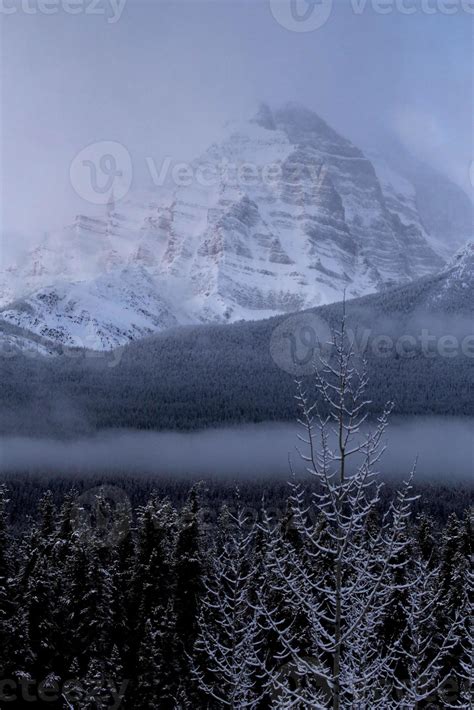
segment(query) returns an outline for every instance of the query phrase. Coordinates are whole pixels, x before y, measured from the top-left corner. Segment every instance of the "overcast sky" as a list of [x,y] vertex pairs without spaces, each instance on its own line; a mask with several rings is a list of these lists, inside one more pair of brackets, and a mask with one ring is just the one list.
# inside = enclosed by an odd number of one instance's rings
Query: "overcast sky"
[[[435,7],[433,15],[413,7],[415,0],[403,0],[416,11],[408,15],[397,10],[401,0],[384,0],[385,15],[374,11],[372,0],[333,0],[332,12],[323,26],[309,31],[291,31],[291,2],[300,13],[307,9],[306,0],[170,1],[126,0],[124,8],[116,6],[125,0],[95,0],[99,14],[90,14],[92,0],[75,0],[75,7],[83,6],[81,14],[69,15],[57,0],[49,0],[54,15],[38,11],[37,0],[20,0],[9,14],[0,14],[2,37],[2,124],[1,128],[2,242],[18,231],[26,241],[32,233],[56,227],[88,208],[72,190],[69,179],[70,162],[81,148],[100,139],[118,141],[126,145],[132,157],[137,182],[146,155],[158,162],[167,154],[180,161],[207,147],[226,118],[245,114],[259,98],[274,105],[292,99],[312,107],[334,127],[361,146],[393,132],[406,146],[445,172],[473,195],[468,172],[473,157],[472,104],[473,16],[454,0],[424,0],[424,7]],[[324,12],[331,0],[321,0],[313,12]],[[442,10],[445,6],[456,10],[449,16]],[[14,0],[3,0],[3,6],[13,7]]]

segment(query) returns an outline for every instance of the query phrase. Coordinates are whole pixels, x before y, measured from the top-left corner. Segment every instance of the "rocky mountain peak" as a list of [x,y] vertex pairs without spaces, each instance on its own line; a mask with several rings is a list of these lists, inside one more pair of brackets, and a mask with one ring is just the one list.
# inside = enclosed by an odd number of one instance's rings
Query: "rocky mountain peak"
[[258,125],[268,130],[275,130],[276,126],[274,118],[271,110],[268,104],[260,103],[258,107],[257,111],[253,118],[250,119],[250,122]]
[[[220,142],[216,142],[192,163],[195,172],[190,184],[167,186],[149,196],[133,192],[116,204],[112,199],[101,212],[82,215],[31,253],[24,266],[14,272],[5,269],[0,279],[4,321],[48,337],[60,331],[62,342],[78,341],[92,331],[104,348],[181,323],[255,320],[339,300],[344,289],[351,298],[438,272],[445,262],[436,252],[418,212],[416,190],[412,183],[381,163],[372,160],[310,109],[292,103],[273,109],[263,103],[248,122],[231,124]],[[466,255],[457,256],[456,264],[471,263],[472,245]],[[11,293],[22,298],[23,307],[12,302]],[[53,291],[58,299],[48,298]]]

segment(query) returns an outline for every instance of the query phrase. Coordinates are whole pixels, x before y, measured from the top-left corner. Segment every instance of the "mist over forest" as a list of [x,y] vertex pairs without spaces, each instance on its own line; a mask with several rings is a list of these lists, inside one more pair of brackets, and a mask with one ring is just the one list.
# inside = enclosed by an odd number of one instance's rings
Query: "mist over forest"
[[[303,431],[295,424],[267,424],[246,425],[184,433],[172,432],[140,432],[129,430],[103,432],[94,436],[65,441],[19,437],[10,437],[0,440],[0,473],[48,471],[68,475],[76,473],[131,473],[161,476],[212,477],[220,476],[238,479],[277,477],[284,480],[290,477],[289,456],[294,471],[305,478],[305,468],[296,449],[306,450],[296,436]],[[387,448],[380,468],[387,477],[399,480],[407,478],[416,460],[416,481],[433,481],[470,482],[474,463],[474,449],[471,434],[474,423],[473,418],[410,417],[393,419],[386,435]]]

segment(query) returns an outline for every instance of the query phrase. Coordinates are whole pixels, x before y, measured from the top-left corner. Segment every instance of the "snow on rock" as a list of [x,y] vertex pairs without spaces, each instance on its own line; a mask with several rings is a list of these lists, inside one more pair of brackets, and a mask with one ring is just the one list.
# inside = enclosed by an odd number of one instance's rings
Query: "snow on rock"
[[432,305],[447,310],[451,310],[471,312],[474,317],[474,242],[471,241],[458,251],[441,272],[444,277],[441,287],[438,292],[434,294],[431,300]]
[[68,346],[100,350],[111,349],[131,340],[152,334],[159,330],[177,325],[177,320],[170,307],[162,297],[155,281],[142,267],[128,268],[110,273],[89,281],[74,283],[65,282],[40,289],[32,294],[9,305],[0,312],[3,321],[32,332],[46,339]]
[[222,138],[191,164],[193,179],[190,184],[163,188],[150,193],[131,193],[126,199],[88,215],[79,215],[73,224],[44,238],[22,265],[0,273],[1,318],[56,342],[106,349],[179,324],[257,319],[339,300],[346,289],[348,298],[376,291],[438,271],[444,262],[432,248],[418,214],[413,186],[381,163],[373,164],[358,148],[342,137],[313,112],[291,103],[277,110],[262,106],[250,121],[228,124]]

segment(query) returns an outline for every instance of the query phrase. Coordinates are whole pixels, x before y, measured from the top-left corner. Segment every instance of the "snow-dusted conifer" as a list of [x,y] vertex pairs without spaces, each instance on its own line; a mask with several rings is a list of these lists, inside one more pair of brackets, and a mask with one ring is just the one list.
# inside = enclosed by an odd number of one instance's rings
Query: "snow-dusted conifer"
[[212,699],[219,707],[258,708],[261,701],[258,679],[260,643],[256,612],[251,602],[253,531],[249,527],[241,508],[234,515],[225,507],[222,512],[219,528],[222,532],[208,572],[204,578],[205,593],[202,598],[198,621],[198,634],[194,649],[195,660],[193,668],[200,689],[208,699]]

